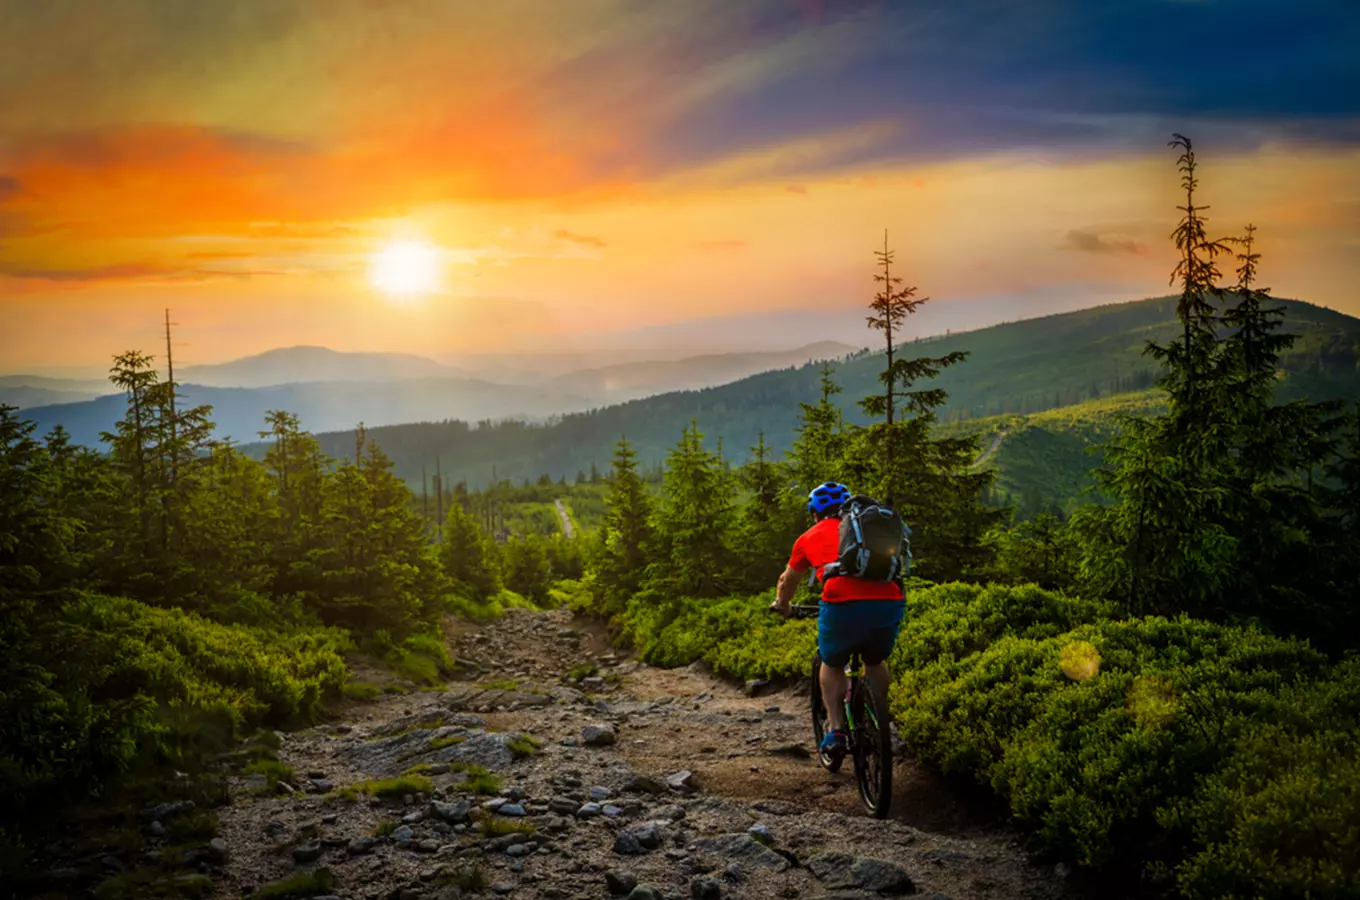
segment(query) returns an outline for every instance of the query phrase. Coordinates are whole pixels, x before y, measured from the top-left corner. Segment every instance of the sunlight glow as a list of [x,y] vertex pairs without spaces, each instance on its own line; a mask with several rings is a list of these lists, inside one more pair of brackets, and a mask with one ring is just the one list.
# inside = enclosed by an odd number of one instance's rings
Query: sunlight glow
[[369,276],[371,284],[393,301],[408,301],[416,297],[436,290],[439,285],[441,273],[441,258],[439,249],[430,243],[421,240],[399,239],[383,245],[374,255],[371,261]]

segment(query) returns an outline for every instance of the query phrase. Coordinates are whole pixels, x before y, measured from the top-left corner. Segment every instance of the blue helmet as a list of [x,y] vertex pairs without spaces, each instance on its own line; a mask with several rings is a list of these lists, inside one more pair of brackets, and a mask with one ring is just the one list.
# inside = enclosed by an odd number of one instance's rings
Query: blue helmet
[[809,494],[807,509],[815,515],[822,515],[837,509],[852,496],[847,486],[833,482],[826,482],[813,489]]

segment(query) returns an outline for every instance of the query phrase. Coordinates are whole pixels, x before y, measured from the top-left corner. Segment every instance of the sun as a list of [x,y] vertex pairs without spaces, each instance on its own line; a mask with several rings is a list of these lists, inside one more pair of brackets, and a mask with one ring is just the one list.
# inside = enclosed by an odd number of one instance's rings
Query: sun
[[405,301],[438,289],[441,274],[440,253],[436,246],[422,240],[398,239],[383,245],[372,257],[369,273],[370,282],[377,289],[393,300]]

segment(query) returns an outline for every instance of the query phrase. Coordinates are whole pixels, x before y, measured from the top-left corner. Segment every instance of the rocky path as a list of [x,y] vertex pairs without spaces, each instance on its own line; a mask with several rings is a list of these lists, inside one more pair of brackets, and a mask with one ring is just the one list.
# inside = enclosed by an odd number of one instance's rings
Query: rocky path
[[[223,870],[214,897],[271,896],[269,883],[324,868],[334,875],[313,890],[355,900],[430,900],[468,896],[524,898],[864,898],[915,893],[930,898],[1057,898],[1064,890],[1053,870],[1030,865],[1006,826],[979,819],[904,760],[898,764],[897,817],[881,823],[864,815],[850,774],[829,776],[811,758],[807,700],[793,690],[752,697],[698,669],[656,670],[616,656],[596,631],[563,612],[514,611],[484,628],[460,623],[452,643],[469,679],[436,691],[382,697],[347,710],[351,721],[286,736],[278,755],[298,773],[293,793],[280,796],[242,778],[233,778],[234,803],[221,811]],[[391,796],[338,797],[345,789],[413,771],[429,783],[397,786]]]

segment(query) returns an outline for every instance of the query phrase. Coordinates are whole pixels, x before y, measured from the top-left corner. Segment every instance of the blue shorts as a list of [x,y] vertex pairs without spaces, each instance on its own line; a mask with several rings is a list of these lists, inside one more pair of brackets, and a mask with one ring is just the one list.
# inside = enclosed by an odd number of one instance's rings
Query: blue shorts
[[857,651],[865,664],[877,664],[885,661],[892,652],[904,613],[905,603],[901,600],[855,600],[833,603],[822,602],[818,617],[818,649],[824,663],[838,668],[847,665],[852,654]]

